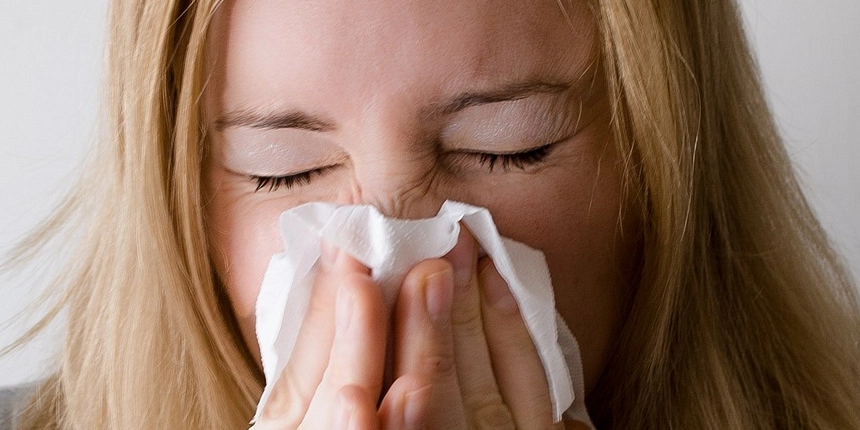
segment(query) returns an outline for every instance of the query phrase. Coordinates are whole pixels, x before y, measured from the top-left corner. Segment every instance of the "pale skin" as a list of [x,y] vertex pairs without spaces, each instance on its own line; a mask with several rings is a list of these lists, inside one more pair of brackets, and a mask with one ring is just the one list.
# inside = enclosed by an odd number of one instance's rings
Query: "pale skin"
[[[214,262],[250,352],[260,359],[254,331],[254,304],[270,256],[281,251],[277,222],[280,212],[310,201],[373,205],[389,216],[413,218],[433,217],[446,198],[488,208],[502,234],[543,251],[550,269],[558,308],[580,343],[587,393],[593,388],[606,364],[625,315],[624,296],[629,288],[638,225],[622,198],[622,161],[612,141],[609,103],[599,64],[599,45],[593,16],[584,1],[570,2],[565,18],[555,0],[314,1],[237,0],[225,2],[216,14],[209,40],[209,75],[204,101],[208,151],[204,181],[209,195],[206,208]],[[424,261],[410,270],[393,309],[386,309],[366,267],[330,245],[324,245],[310,310],[303,323],[296,349],[259,423],[259,428],[547,428],[555,426],[544,371],[507,286],[465,228],[456,248],[443,258]],[[387,361],[386,344],[393,348]]]

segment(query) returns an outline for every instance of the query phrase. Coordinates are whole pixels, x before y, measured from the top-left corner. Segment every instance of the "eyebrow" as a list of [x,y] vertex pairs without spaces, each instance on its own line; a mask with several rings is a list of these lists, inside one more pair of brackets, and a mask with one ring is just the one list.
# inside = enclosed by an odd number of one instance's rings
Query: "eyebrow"
[[432,107],[425,112],[424,117],[437,117],[452,114],[472,106],[524,99],[530,96],[541,94],[556,94],[564,92],[570,89],[571,85],[538,81],[529,81],[509,84],[497,89],[483,92],[467,92],[456,96],[448,101]]
[[[570,85],[537,81],[529,81],[510,84],[497,89],[481,92],[466,92],[455,96],[445,102],[431,106],[422,113],[422,117],[431,118],[449,115],[470,107],[487,104],[524,99],[530,96],[541,94],[556,94],[564,92],[570,89]],[[219,131],[233,127],[246,127],[267,130],[286,129],[291,128],[319,132],[333,131],[336,127],[334,123],[322,117],[299,111],[274,112],[270,113],[254,110],[236,110],[228,113],[218,118],[215,122],[215,129]]]
[[219,131],[232,127],[245,127],[268,130],[285,129],[290,128],[321,132],[330,131],[335,129],[334,124],[324,118],[299,111],[294,111],[267,113],[253,110],[237,110],[226,114],[218,118],[215,122],[215,129]]

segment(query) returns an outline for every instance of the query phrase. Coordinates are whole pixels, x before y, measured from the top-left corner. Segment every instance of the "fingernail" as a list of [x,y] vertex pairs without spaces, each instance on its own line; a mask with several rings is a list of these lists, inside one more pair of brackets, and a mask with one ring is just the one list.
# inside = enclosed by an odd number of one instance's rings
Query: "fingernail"
[[489,305],[504,314],[514,314],[518,312],[518,306],[505,281],[497,271],[492,263],[485,265],[479,276],[485,299]]
[[349,327],[351,318],[352,317],[354,297],[342,287],[338,291],[337,295],[336,316],[336,327],[339,334],[346,332]]
[[340,251],[338,247],[328,242],[327,240],[323,239],[320,246],[320,262],[322,269],[326,271],[330,271],[334,267],[338,257]]
[[453,273],[449,268],[429,275],[425,280],[425,297],[427,310],[432,320],[439,322],[448,320],[450,317],[453,298]]
[[460,289],[465,287],[470,284],[475,267],[476,257],[476,244],[474,239],[465,227],[461,226],[457,244],[445,257],[453,265],[453,280],[455,288]]

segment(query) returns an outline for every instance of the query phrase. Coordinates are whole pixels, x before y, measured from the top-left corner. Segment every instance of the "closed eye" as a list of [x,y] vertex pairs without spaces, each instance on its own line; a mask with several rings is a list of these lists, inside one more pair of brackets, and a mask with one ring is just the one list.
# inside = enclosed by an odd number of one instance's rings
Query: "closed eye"
[[476,159],[478,164],[492,172],[497,168],[505,172],[513,170],[524,170],[529,167],[543,162],[551,152],[553,144],[546,145],[524,151],[505,153],[495,153],[472,151],[461,151],[459,155]]
[[[550,153],[554,144],[549,144],[521,152],[501,153],[495,153],[472,151],[460,151],[456,154],[460,157],[467,157],[471,160],[475,160],[480,166],[490,171],[499,170],[506,172],[513,170],[524,170],[531,166],[539,164],[545,160]],[[327,166],[302,172],[281,176],[249,176],[256,183],[255,192],[265,189],[270,192],[283,188],[288,190],[308,184],[316,177],[337,166]]]
[[256,182],[255,193],[265,188],[269,192],[275,191],[282,187],[288,190],[300,186],[309,184],[314,176],[317,176],[336,166],[327,166],[298,173],[281,176],[250,176],[251,179]]

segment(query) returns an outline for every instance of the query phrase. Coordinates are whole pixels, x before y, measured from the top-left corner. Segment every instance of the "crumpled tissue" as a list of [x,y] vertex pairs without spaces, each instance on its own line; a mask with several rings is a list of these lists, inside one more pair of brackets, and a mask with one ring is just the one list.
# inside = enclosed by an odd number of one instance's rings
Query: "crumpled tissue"
[[280,374],[288,362],[309,303],[322,238],[338,247],[371,269],[373,278],[382,289],[387,305],[392,306],[406,273],[420,261],[444,256],[456,245],[461,222],[466,226],[506,280],[538,352],[546,373],[556,421],[564,417],[592,425],[585,409],[583,376],[578,344],[554,306],[554,298],[549,271],[542,253],[523,244],[500,236],[488,210],[458,202],[446,201],[435,218],[411,220],[384,217],[374,206],[342,206],[330,203],[308,203],[283,212],[279,222],[285,250],[271,258],[257,299],[256,310],[256,328],[266,383],[254,420],[259,417]]

